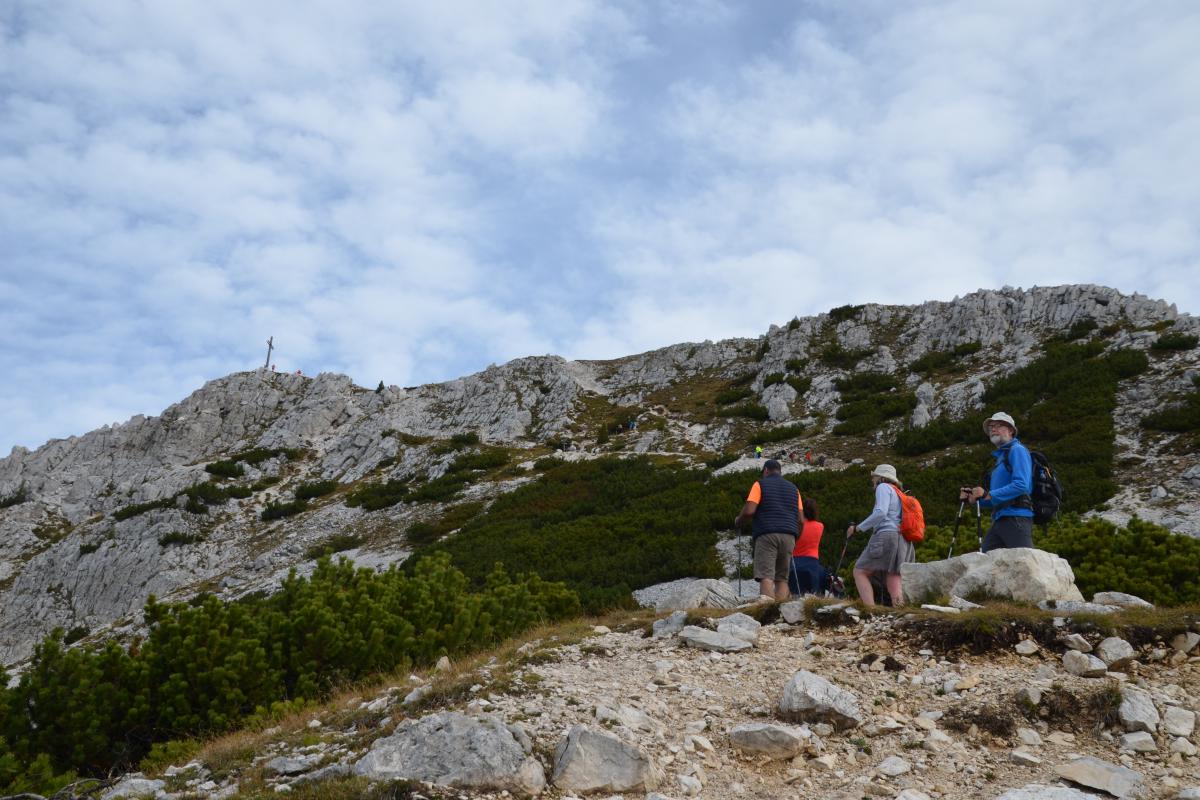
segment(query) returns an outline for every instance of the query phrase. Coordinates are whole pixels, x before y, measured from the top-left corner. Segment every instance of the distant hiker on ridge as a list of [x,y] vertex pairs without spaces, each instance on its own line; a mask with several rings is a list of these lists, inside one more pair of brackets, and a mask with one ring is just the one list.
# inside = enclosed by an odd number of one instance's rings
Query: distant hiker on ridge
[[894,606],[900,604],[902,600],[900,567],[904,563],[915,561],[915,548],[900,534],[901,510],[899,491],[901,486],[894,466],[882,463],[870,474],[875,498],[874,507],[870,515],[860,523],[847,527],[847,539],[859,530],[873,530],[872,535],[853,568],[853,577],[861,599],[868,605],[875,605],[875,595],[870,576],[878,572],[885,573],[885,586]]
[[988,487],[963,487],[960,491],[960,500],[979,503],[980,507],[992,509],[992,523],[981,547],[983,552],[1004,548],[1033,548],[1032,536],[1033,516],[1031,494],[1033,487],[1033,463],[1029,450],[1016,438],[1017,428],[1013,417],[1003,412],[996,412],[983,423],[985,433],[996,449],[992,454],[997,460],[987,479]]
[[742,510],[734,520],[735,529],[752,518],[754,553],[754,578],[759,582],[760,594],[756,602],[765,603],[786,600],[788,596],[788,581],[793,549],[800,532],[802,499],[796,486],[782,477],[782,467],[776,459],[769,459],[764,464],[761,479],[752,486]]

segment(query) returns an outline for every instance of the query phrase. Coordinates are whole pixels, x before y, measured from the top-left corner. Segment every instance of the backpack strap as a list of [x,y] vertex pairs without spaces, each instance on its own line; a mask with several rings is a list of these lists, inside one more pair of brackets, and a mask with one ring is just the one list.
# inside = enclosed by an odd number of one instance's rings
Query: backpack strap
[[[1009,507],[1014,507],[1028,509],[1032,509],[1033,505],[1032,498],[1030,493],[1026,493],[1020,496],[1002,504],[993,506],[993,511]],[[1009,458],[1009,452],[1010,448],[1005,447],[1001,452],[1002,461],[1011,478],[1012,474],[1011,462]],[[1031,464],[1031,482],[1036,476],[1034,473],[1036,464],[1030,452]]]

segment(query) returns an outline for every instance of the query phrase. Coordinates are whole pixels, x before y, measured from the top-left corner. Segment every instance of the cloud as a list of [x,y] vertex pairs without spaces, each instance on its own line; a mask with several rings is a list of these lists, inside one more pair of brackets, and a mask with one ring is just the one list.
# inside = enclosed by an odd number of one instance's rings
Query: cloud
[[766,325],[850,302],[919,302],[997,286],[1093,281],[1169,299],[1191,312],[1200,308],[1195,281],[1200,127],[1200,16],[1184,5],[1141,8],[1029,2],[1002,9],[939,2],[797,5],[560,0],[484,5],[457,0],[433,4],[184,2],[162,5],[92,0],[64,5],[20,0],[0,13],[0,242],[0,290],[8,337],[0,358],[0,448],[86,430],[137,413],[156,413],[210,378],[260,364],[266,336],[275,336],[280,369],[343,370],[367,385],[444,380],[531,352],[608,358],[680,341],[759,334]]

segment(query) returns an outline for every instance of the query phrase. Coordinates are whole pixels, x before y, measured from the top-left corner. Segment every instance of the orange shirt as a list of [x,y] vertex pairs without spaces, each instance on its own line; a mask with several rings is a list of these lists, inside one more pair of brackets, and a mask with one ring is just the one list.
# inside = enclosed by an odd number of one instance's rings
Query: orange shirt
[[793,551],[793,557],[806,556],[819,559],[819,547],[823,531],[823,523],[811,520],[804,522],[800,536]]
[[[756,481],[751,488],[746,499],[747,502],[751,502],[757,504],[761,503],[761,496],[762,496],[760,483]],[[798,508],[803,515],[803,508],[802,497],[798,492]]]

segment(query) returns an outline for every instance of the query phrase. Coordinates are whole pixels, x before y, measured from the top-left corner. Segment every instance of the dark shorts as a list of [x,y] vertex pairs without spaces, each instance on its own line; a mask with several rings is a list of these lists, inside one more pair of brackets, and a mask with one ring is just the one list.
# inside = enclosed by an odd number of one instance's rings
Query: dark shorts
[[1033,548],[1032,536],[1033,522],[1031,517],[1004,516],[994,520],[982,544],[982,551],[987,552],[994,549],[1017,548]]
[[788,580],[791,562],[791,554],[795,546],[796,537],[789,534],[779,533],[760,534],[754,541],[754,576],[756,580],[767,580],[784,581]]

